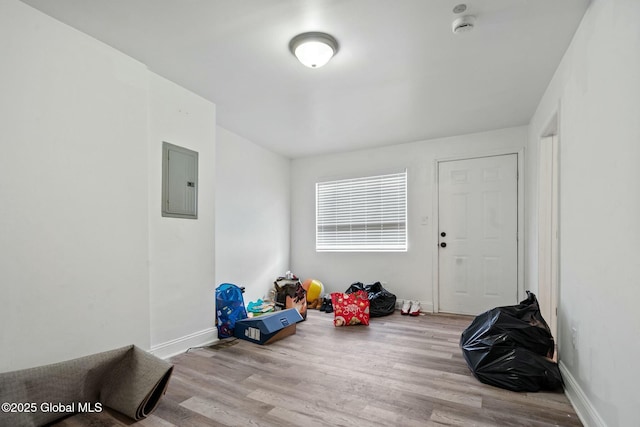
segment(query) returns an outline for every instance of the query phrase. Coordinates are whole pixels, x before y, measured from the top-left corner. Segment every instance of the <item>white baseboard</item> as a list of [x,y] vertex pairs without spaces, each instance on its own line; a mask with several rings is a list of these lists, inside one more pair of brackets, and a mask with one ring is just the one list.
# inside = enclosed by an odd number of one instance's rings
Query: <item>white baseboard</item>
[[156,345],[151,346],[150,353],[163,359],[167,359],[176,355],[186,352],[189,348],[198,347],[209,345],[214,342],[218,341],[217,332],[217,328],[209,328],[172,340]]
[[562,361],[558,363],[565,385],[565,393],[573,406],[578,416],[583,424],[588,427],[606,427],[606,424],[599,415],[578,383]]
[[433,304],[432,302],[423,302],[421,301],[420,303],[421,307],[421,311],[424,313],[434,313]]

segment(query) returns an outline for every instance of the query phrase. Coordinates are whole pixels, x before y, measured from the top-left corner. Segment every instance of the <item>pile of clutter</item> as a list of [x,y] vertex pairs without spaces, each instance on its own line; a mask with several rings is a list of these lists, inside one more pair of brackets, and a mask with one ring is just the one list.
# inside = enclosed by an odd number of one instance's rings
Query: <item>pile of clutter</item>
[[296,323],[304,320],[300,312],[294,308],[286,309],[275,313],[275,302],[259,300],[249,303],[245,309],[243,296],[244,288],[230,283],[224,283],[216,288],[216,323],[219,339],[230,338],[237,338],[245,340],[261,345],[269,344],[296,333]]
[[[244,288],[228,283],[220,285],[216,290],[216,325],[218,326],[220,338],[232,336],[235,322],[247,318],[251,318],[287,309],[296,309],[302,318],[306,320],[308,309],[316,309],[322,312],[334,314],[336,326],[344,316],[345,307],[350,308],[356,300],[358,307],[362,306],[363,316],[378,317],[390,315],[394,312],[396,303],[396,296],[384,288],[380,282],[365,285],[360,282],[353,282],[345,292],[325,293],[325,288],[322,282],[316,279],[307,279],[303,282],[295,275],[288,271],[282,276],[277,278],[274,282],[274,288],[264,298],[249,302],[245,309],[242,295]],[[420,314],[420,304],[416,301],[403,301],[401,313],[416,316]],[[354,324],[345,320],[341,325]],[[368,324],[368,321],[361,320],[359,324]],[[340,307],[335,306],[337,300]]]
[[[272,294],[276,309],[296,308],[306,320],[307,309],[316,309],[322,312],[333,313],[335,309],[332,294],[326,293],[323,283],[316,279],[308,279],[302,282],[291,272],[287,272],[284,277],[279,277],[274,283]],[[353,282],[343,294],[350,294],[362,291],[367,295],[370,305],[370,317],[382,317],[393,313],[395,309],[396,296],[384,288],[380,282],[365,285],[360,282]],[[420,304],[416,301],[408,301],[409,305],[401,312],[415,316],[420,315]]]

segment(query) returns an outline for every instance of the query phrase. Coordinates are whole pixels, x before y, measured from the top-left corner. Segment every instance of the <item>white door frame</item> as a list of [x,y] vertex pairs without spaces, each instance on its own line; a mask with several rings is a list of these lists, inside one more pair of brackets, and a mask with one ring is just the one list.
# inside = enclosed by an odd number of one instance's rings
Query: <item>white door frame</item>
[[439,313],[439,252],[437,249],[439,242],[439,163],[448,161],[463,160],[513,154],[517,155],[517,166],[518,170],[517,179],[517,248],[518,252],[517,261],[517,291],[518,301],[524,299],[524,211],[524,147],[519,150],[507,149],[490,151],[473,154],[468,154],[456,156],[442,157],[435,157],[433,165],[433,181],[434,185],[433,198],[433,210],[432,215],[433,219],[432,235],[430,239],[434,249],[432,257],[433,275],[432,279],[433,287],[433,309],[434,313]]
[[549,136],[541,138],[539,144],[538,171],[538,239],[537,243],[538,257],[538,296],[541,308],[541,313],[547,322],[557,343],[558,319],[559,269],[559,209],[558,205],[559,199],[559,179],[558,175],[559,169],[559,139],[556,133]]

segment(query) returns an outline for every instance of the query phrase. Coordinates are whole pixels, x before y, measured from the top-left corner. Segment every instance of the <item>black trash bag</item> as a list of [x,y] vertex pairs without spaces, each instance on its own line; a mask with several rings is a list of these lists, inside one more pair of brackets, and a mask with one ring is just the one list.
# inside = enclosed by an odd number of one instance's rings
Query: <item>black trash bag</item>
[[370,317],[380,317],[392,314],[395,310],[396,296],[383,287],[379,281],[368,285],[364,285],[360,282],[356,282],[351,284],[349,288],[344,292],[348,294],[361,290],[368,292],[368,298],[370,302]]
[[473,374],[483,383],[514,391],[535,392],[541,390],[555,390],[564,386],[557,364],[550,359],[536,354],[524,348],[518,347],[508,350],[496,347],[490,349],[484,362]]
[[462,334],[460,342],[464,357],[472,373],[482,382],[515,391],[523,391],[554,390],[562,386],[562,379],[557,364],[551,360],[554,352],[555,344],[549,328],[542,316],[535,295],[527,290],[528,297],[518,305],[498,307],[481,314],[475,318],[471,324]]

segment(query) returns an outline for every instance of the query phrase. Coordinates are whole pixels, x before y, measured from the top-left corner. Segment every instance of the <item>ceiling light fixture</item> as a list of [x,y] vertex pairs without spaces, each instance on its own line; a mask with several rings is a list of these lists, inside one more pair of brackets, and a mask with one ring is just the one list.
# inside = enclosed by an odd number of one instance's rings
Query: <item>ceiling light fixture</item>
[[338,51],[338,43],[336,39],[329,34],[318,32],[308,32],[297,35],[290,41],[289,46],[290,50],[298,59],[304,65],[311,68],[319,68],[326,64]]
[[452,24],[452,30],[454,34],[459,34],[464,32],[468,32],[473,30],[476,21],[475,16],[469,15],[465,15],[467,16],[462,16],[454,20]]

